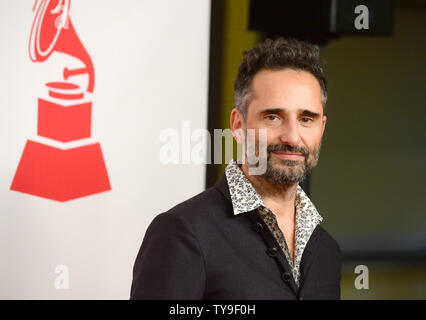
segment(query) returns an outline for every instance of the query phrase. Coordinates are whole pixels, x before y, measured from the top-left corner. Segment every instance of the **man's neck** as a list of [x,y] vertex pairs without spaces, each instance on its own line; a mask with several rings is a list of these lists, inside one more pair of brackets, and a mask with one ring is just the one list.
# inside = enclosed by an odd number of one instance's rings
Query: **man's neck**
[[247,164],[243,164],[241,168],[246,176],[252,184],[268,208],[272,210],[277,217],[277,219],[288,220],[294,220],[295,210],[295,201],[298,184],[284,185],[270,182],[258,175],[249,175],[248,172]]

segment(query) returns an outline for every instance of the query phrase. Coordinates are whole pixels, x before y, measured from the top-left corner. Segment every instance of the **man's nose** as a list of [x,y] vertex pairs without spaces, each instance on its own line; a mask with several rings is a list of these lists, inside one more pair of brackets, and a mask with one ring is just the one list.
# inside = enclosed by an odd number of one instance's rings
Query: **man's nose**
[[297,125],[295,120],[291,120],[289,119],[281,126],[280,131],[281,129],[280,136],[280,140],[282,144],[287,144],[291,146],[298,146],[300,143],[300,137]]

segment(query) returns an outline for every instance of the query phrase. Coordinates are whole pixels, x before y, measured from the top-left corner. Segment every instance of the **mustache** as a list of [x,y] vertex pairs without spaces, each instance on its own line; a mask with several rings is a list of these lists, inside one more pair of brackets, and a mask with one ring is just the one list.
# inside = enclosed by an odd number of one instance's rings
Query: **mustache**
[[267,153],[269,154],[274,151],[278,151],[291,152],[300,153],[306,157],[310,156],[309,155],[309,151],[305,148],[297,146],[291,146],[287,144],[277,144],[275,145],[269,145],[267,148]]

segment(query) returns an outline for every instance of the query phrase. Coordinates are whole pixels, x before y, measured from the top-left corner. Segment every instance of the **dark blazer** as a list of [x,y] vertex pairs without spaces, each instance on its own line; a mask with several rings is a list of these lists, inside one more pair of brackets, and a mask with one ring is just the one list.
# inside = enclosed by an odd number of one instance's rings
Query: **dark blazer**
[[272,299],[340,299],[341,255],[338,243],[319,224],[314,230],[303,252],[301,263],[300,289],[296,287],[289,265],[283,252],[257,210],[234,216],[226,175],[223,175],[214,186],[186,201],[155,217],[148,228],[134,265],[130,299],[247,299],[251,300]]

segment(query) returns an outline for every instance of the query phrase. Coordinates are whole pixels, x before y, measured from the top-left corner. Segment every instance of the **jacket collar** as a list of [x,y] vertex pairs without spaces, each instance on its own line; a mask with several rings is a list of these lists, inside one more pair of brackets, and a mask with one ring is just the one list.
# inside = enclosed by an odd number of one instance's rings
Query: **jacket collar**
[[214,185],[215,188],[223,194],[228,201],[232,204],[232,200],[230,194],[228,185],[225,173],[222,174],[222,175],[217,181]]

